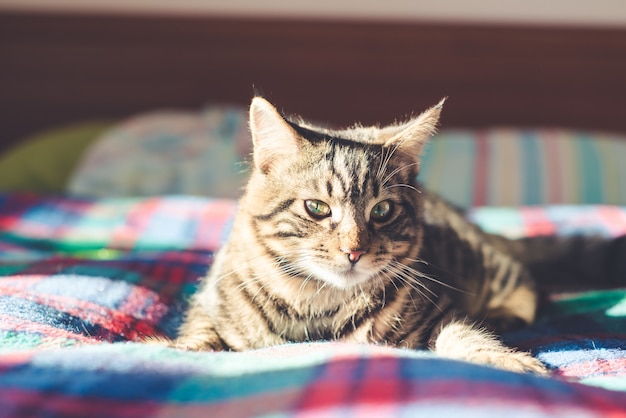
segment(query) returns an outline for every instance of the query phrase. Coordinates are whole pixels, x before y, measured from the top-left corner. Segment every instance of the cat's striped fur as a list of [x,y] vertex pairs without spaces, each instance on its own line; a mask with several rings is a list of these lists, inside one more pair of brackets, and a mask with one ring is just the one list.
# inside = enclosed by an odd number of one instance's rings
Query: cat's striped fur
[[416,183],[421,148],[437,127],[442,102],[406,123],[385,127],[359,127],[338,131],[320,129],[282,117],[267,100],[256,97],[250,107],[250,127],[254,142],[253,169],[228,241],[216,257],[209,274],[193,299],[174,346],[192,350],[242,350],[297,341],[330,340],[385,344],[413,348],[430,348],[442,355],[519,371],[545,372],[544,365],[529,355],[504,346],[492,332],[532,322],[538,298],[527,270],[491,243],[493,239],[468,222],[461,213]]

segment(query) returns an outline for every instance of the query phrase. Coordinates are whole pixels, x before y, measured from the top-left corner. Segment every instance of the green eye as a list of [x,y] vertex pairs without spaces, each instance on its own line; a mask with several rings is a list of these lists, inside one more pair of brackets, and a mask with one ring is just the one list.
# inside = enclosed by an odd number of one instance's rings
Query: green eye
[[372,208],[370,215],[370,219],[375,222],[384,222],[388,220],[391,216],[393,212],[393,204],[390,200],[386,200],[378,203]]
[[330,206],[322,201],[316,200],[305,200],[305,208],[310,216],[317,219],[321,219],[330,216],[331,212]]

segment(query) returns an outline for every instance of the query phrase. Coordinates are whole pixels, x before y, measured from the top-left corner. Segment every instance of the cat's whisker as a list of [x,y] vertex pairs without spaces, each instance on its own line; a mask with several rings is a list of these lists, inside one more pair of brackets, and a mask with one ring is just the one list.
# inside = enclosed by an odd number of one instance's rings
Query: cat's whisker
[[438,295],[431,289],[423,283],[420,279],[426,279],[431,280],[431,278],[423,273],[409,267],[394,260],[393,264],[398,278],[402,281],[405,286],[409,286],[423,298],[428,301],[439,310],[441,311],[439,305],[425,292],[428,292],[433,298],[438,299]]
[[300,298],[304,289],[312,278],[314,276],[311,274],[309,274],[302,282],[294,299],[296,303]]
[[404,187],[408,188],[417,192],[419,192],[419,189],[411,185],[402,183],[397,183],[399,184],[395,184],[387,186],[384,187],[384,190],[388,190],[397,187]]
[[[427,275],[422,272],[411,267],[394,260],[397,263],[405,269],[409,270],[413,274],[419,277],[440,285],[445,287],[451,290],[462,293],[471,295],[472,293],[451,285]],[[407,258],[408,261],[423,263],[428,265],[429,263],[415,259],[411,259]]]
[[[413,278],[409,277],[399,276],[400,281],[405,287],[407,286],[414,290],[414,292],[408,291],[408,295],[417,311],[417,307],[413,298],[413,294],[415,293],[422,298],[423,301],[427,301],[440,311],[442,312],[442,310],[436,302],[428,295],[420,289],[413,284],[416,284],[422,286],[423,284],[417,280]],[[433,294],[433,297],[437,298],[437,296]]]
[[[233,275],[237,275],[242,271],[249,268],[245,265],[235,269],[233,269],[222,275],[214,279],[215,280],[215,284],[217,284],[221,281]],[[264,256],[260,255],[259,256],[253,257],[248,260],[250,262],[255,262],[253,261],[264,259]]]
[[418,263],[426,265],[430,265],[430,263],[429,263],[425,260],[418,258],[417,259],[411,258],[406,257],[405,259],[408,261],[416,263]]
[[395,169],[385,177],[381,183],[382,187],[384,188],[387,183],[398,173],[403,170],[419,165],[420,164],[416,162],[414,163],[408,164],[398,167]]
[[392,272],[393,271],[388,268],[387,267],[381,271],[382,275],[383,273],[386,279],[387,278],[390,283],[392,284],[396,291],[399,291],[399,289],[396,283],[395,276],[396,275],[391,275]]
[[261,293],[270,282],[265,279],[261,280],[259,280],[254,283],[261,283],[257,290],[251,297],[251,301],[254,302],[259,294]]
[[393,273],[387,269],[382,269],[379,274],[383,277],[380,279],[382,284],[384,304],[386,304],[386,283],[391,283],[395,289],[396,293],[400,291],[400,289],[396,283],[397,278],[395,274],[391,274]]
[[396,152],[402,145],[405,142],[404,139],[402,139],[388,148],[389,151],[387,161],[386,160],[387,166]]
[[383,183],[385,183],[391,178],[401,171],[411,167],[420,165],[416,162],[408,164],[397,167],[392,171],[386,175],[385,180],[384,178]]
[[[423,286],[419,281],[415,282],[415,280],[405,276],[403,272],[394,268],[389,270],[389,273],[392,273],[391,281],[398,292],[399,290],[396,284],[396,279],[400,282],[404,288],[411,288],[414,292],[409,290],[407,294],[411,301],[415,309],[417,310],[417,306],[413,297],[413,293],[417,293],[421,297],[423,301],[428,301],[435,306],[437,306],[435,302],[427,295],[420,289],[414,285],[414,283],[419,284]],[[433,294],[433,296],[437,296]]]
[[366,295],[362,285],[360,284],[359,283],[358,287],[360,291],[362,297],[365,304],[368,304],[369,300]]
[[387,169],[387,167],[393,155],[397,149],[397,146],[393,146],[389,148],[382,147],[381,162],[376,178],[381,179]]
[[[283,255],[275,258],[271,266],[278,269],[289,277],[297,277],[300,273],[297,268],[287,261],[287,257]],[[275,276],[275,272],[273,270],[265,271],[265,274],[259,274],[256,271],[253,276],[244,278],[241,283],[234,288],[234,290],[240,290],[250,285],[259,283]],[[216,283],[224,279],[233,274],[238,274],[249,267],[244,266],[234,270],[216,279]],[[259,256],[251,259],[252,262],[256,259],[263,259],[263,256]],[[287,262],[288,263],[286,268],[284,264]]]
[[[386,285],[385,278],[389,278],[385,275],[384,268],[383,270],[377,271],[377,272],[372,280],[375,280],[377,285],[380,289],[382,293],[381,308],[385,307],[386,301]],[[372,286],[373,287],[372,292],[374,292],[376,287]]]
[[392,272],[396,273],[399,278],[411,280],[413,282],[436,297],[437,295],[429,288],[423,283],[418,279],[421,278],[430,279],[429,277],[422,273],[403,264],[396,261],[397,260],[392,260],[389,266],[393,268]]

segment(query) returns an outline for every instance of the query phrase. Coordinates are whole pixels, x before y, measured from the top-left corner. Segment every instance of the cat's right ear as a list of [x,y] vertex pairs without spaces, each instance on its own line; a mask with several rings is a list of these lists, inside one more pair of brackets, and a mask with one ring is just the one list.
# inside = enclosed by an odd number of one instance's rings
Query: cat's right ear
[[250,108],[249,115],[249,122],[254,148],[253,153],[254,163],[256,167],[264,173],[268,172],[273,164],[280,158],[284,156],[292,155],[299,150],[299,137],[295,131],[286,121],[273,105],[265,99],[257,96],[253,98]]

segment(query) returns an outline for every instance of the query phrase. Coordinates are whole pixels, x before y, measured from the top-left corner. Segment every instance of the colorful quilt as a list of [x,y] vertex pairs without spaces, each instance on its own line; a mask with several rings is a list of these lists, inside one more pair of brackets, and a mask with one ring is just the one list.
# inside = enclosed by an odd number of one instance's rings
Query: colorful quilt
[[[150,417],[215,416],[223,417],[414,416],[503,416],[626,417],[626,288],[580,293],[554,293],[546,296],[538,322],[530,328],[504,336],[509,344],[531,351],[549,366],[553,375],[547,378],[520,374],[439,358],[428,352],[326,342],[287,345],[241,353],[193,353],[140,344],[139,337],[148,334],[172,335],[180,321],[187,299],[212,263],[212,254],[227,237],[235,207],[233,201],[182,196],[147,198],[83,199],[10,194],[0,196],[0,417],[43,416],[76,417]],[[605,206],[551,207],[473,209],[471,218],[491,231],[503,231],[511,236],[584,233],[621,234],[626,231],[626,208]]]

